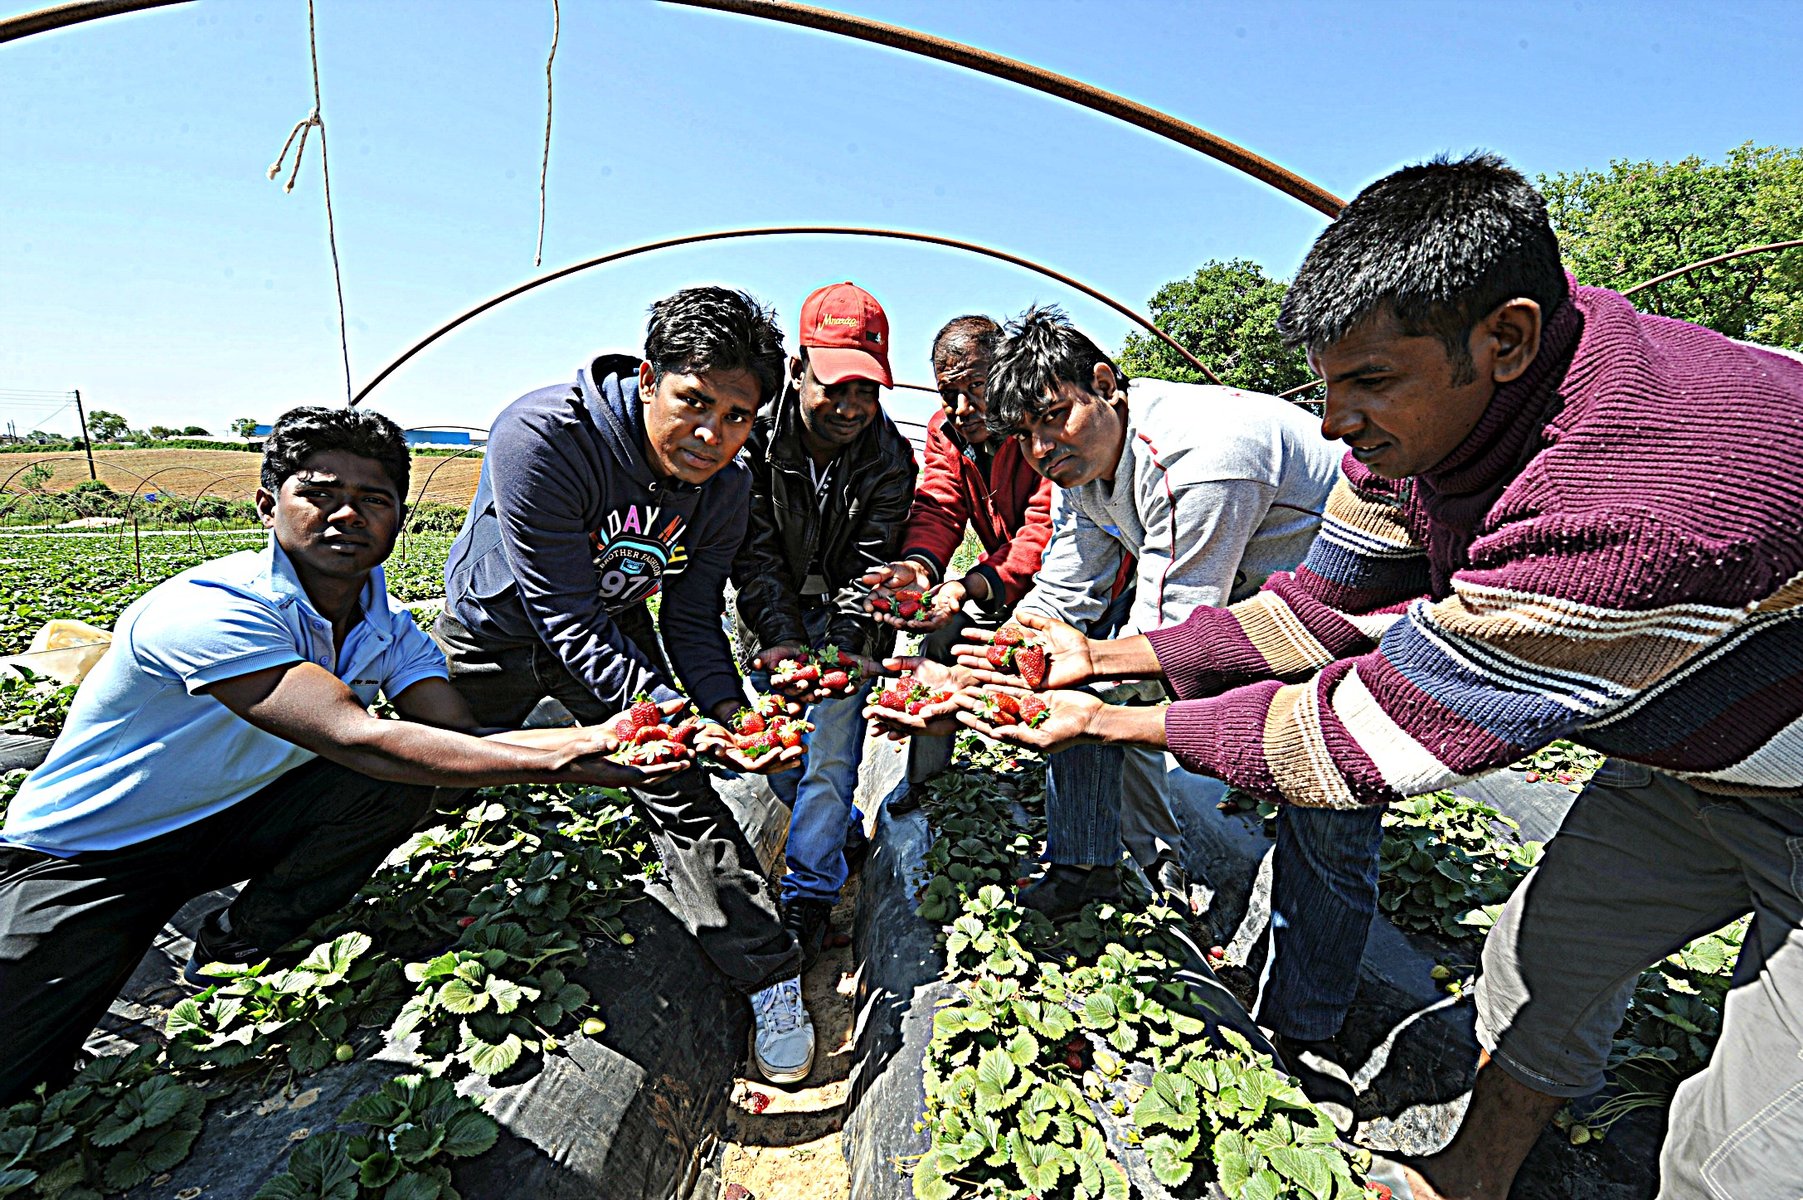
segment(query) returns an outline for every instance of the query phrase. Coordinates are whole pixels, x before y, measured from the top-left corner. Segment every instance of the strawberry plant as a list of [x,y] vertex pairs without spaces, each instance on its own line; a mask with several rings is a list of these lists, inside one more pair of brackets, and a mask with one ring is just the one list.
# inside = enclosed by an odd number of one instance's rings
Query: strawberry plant
[[1503,902],[1539,857],[1539,842],[1519,843],[1509,832],[1519,827],[1494,807],[1444,791],[1418,797],[1390,807],[1383,817],[1384,832],[1380,853],[1379,906],[1398,926],[1457,939],[1472,936],[1480,926],[1467,918],[1472,911]]
[[28,668],[16,666],[8,670],[0,670],[0,733],[52,737],[60,735],[77,687],[58,683],[55,679],[37,675]]
[[404,973],[420,990],[405,1004],[388,1034],[397,1043],[418,1032],[423,1054],[451,1053],[461,1064],[484,1076],[509,1070],[525,1052],[542,1050],[552,1027],[565,1022],[587,1005],[590,995],[552,964],[581,960],[579,941],[555,934],[532,937],[513,924],[469,928],[460,947],[426,961],[407,964]]
[[132,1188],[183,1161],[200,1130],[204,1099],[199,1091],[156,1069],[160,1048],[150,1044],[125,1055],[106,1055],[87,1065],[65,1089],[49,1094],[41,1086],[33,1097],[0,1111],[0,1197],[21,1193],[64,1200],[93,1200]]
[[176,1004],[166,1022],[170,1063],[185,1067],[236,1067],[280,1049],[295,1072],[313,1072],[330,1063],[349,1033],[359,983],[374,972],[374,964],[360,959],[372,943],[366,934],[350,933],[314,948],[297,968],[266,973],[266,964],[204,966],[202,972],[224,981]]
[[1511,765],[1511,769],[1524,772],[1527,782],[1541,782],[1565,787],[1574,792],[1581,791],[1604,761],[1605,756],[1566,740],[1557,740]]
[[479,1155],[495,1145],[500,1127],[471,1100],[457,1095],[448,1080],[411,1074],[390,1080],[379,1092],[356,1100],[339,1115],[340,1122],[366,1125],[369,1131],[360,1135],[339,1131],[308,1138],[292,1153],[286,1171],[265,1183],[253,1200],[459,1200],[445,1160]]

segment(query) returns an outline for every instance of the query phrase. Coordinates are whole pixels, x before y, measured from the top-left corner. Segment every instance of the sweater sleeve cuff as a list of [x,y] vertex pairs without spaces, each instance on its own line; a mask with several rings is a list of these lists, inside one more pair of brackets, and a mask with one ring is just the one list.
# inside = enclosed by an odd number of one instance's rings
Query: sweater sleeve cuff
[[1010,606],[1010,599],[999,573],[992,567],[986,564],[976,564],[966,575],[980,575],[988,586],[988,596],[978,603],[985,613],[997,615],[1007,612]]
[[1265,660],[1253,646],[1240,625],[1227,609],[1200,605],[1183,622],[1149,631],[1146,635],[1173,693],[1181,700],[1189,700],[1219,692],[1231,679],[1255,677],[1265,672]]
[[1165,709],[1166,747],[1187,771],[1220,779],[1232,786],[1261,795],[1277,796],[1279,790],[1264,753],[1264,727],[1271,700],[1281,685],[1274,680],[1237,689],[1224,695],[1202,700],[1180,700]]
[[902,559],[923,565],[927,570],[930,582],[937,583],[944,577],[945,565],[939,558],[928,551],[918,548],[910,548],[903,552]]

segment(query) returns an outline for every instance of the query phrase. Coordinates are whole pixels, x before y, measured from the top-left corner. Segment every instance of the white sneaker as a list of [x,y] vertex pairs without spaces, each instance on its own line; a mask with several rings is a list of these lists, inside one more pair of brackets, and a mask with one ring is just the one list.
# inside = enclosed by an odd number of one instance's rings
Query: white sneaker
[[808,1077],[814,1059],[815,1037],[813,1026],[802,999],[799,977],[778,983],[751,996],[755,1020],[754,1065],[768,1082],[778,1084],[798,1082]]

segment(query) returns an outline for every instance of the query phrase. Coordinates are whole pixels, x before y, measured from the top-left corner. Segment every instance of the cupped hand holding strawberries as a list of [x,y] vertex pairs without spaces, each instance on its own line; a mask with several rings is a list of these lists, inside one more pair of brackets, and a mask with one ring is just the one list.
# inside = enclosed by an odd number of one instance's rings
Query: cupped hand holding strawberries
[[[700,720],[692,716],[668,723],[681,716],[689,702],[681,698],[659,703],[641,695],[627,711],[602,725],[604,752],[617,762],[648,769],[647,773],[666,774],[687,766],[694,759],[694,745],[701,726]],[[670,767],[653,773],[649,768]]]
[[864,608],[878,619],[899,629],[927,632],[939,629],[956,615],[968,597],[963,585],[956,581],[930,587],[925,572],[915,563],[898,561],[874,569],[860,578],[860,582],[871,589]]
[[1071,688],[1095,678],[1089,640],[1072,626],[1031,611],[1022,611],[993,634],[973,628],[965,632],[968,640],[954,648],[960,665],[971,670],[977,683],[1012,687],[1023,684],[1033,690]]
[[784,699],[791,713],[799,713],[805,705],[848,696],[856,692],[865,677],[882,673],[873,661],[829,645],[818,651],[789,645],[778,645],[761,650],[753,661],[754,667],[769,671],[771,691]]
[[1085,692],[1067,690],[1032,692],[1014,687],[991,686],[968,688],[955,694],[959,722],[991,739],[1047,753],[1074,745],[1102,740],[1092,731],[1092,717],[1104,707],[1098,698]]
[[969,671],[916,657],[899,657],[884,660],[884,670],[898,677],[884,681],[872,694],[863,713],[878,735],[900,741],[914,735],[935,736],[955,733],[959,727],[955,694],[971,682]]
[[793,718],[783,711],[783,704],[772,697],[762,697],[755,706],[742,709],[734,719],[732,729],[712,721],[704,722],[697,743],[697,749],[738,772],[769,775],[791,769],[799,764],[805,753],[802,740],[813,727],[810,723]]

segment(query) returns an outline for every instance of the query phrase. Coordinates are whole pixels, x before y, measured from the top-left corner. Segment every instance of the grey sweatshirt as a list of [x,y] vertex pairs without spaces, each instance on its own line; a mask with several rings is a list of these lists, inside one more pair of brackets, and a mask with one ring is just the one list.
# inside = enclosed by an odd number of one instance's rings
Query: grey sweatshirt
[[1181,621],[1198,605],[1221,606],[1253,594],[1271,573],[1295,567],[1313,540],[1342,455],[1320,435],[1317,418],[1284,400],[1229,388],[1135,378],[1128,388],[1126,442],[1114,478],[1054,492],[1052,535],[1035,585],[1018,606],[1083,627],[1103,613],[1123,555],[1136,555],[1136,595],[1123,637]]

